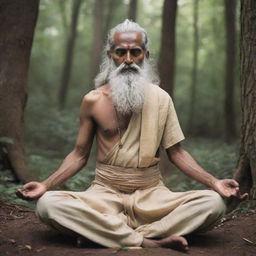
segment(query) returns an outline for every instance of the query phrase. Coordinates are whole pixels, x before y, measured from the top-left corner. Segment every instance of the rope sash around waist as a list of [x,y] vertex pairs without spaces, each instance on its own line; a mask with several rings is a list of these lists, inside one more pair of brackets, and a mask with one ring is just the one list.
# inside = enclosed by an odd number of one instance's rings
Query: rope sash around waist
[[108,185],[123,192],[131,193],[138,189],[144,189],[152,187],[157,185],[162,179],[161,174],[157,165],[151,167],[143,168],[128,168],[116,166],[101,164],[103,163],[97,163],[96,168],[95,183],[98,183]]

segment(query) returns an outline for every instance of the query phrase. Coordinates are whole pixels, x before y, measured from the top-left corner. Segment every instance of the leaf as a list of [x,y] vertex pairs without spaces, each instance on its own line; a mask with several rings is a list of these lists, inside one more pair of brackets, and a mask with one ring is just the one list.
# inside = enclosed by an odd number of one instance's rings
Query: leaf
[[248,243],[248,244],[256,247],[256,243],[251,241],[252,240],[246,239],[248,238],[243,238],[244,241]]
[[29,245],[25,245],[23,249],[30,250],[32,250],[32,247]]
[[15,244],[17,242],[13,239],[8,239],[8,242],[12,244]]
[[13,144],[14,144],[14,143],[13,139],[12,139],[8,137],[0,137],[0,143]]

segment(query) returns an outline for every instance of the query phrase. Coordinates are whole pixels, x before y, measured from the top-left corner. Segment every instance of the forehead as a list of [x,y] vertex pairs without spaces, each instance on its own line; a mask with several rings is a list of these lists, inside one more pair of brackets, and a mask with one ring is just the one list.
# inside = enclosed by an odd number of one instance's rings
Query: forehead
[[114,47],[121,46],[129,47],[134,46],[138,46],[142,47],[143,45],[143,41],[142,34],[139,32],[134,32],[130,31],[132,32],[116,32],[114,35]]

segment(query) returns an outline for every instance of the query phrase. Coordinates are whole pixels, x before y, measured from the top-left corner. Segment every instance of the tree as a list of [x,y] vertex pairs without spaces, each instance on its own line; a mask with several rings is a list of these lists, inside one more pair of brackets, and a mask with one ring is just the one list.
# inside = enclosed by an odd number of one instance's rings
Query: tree
[[160,51],[158,66],[159,74],[161,81],[161,87],[167,91],[171,95],[173,94],[174,88],[175,64],[175,30],[176,18],[177,4],[177,0],[165,0],[163,5],[162,26],[162,32]]
[[103,46],[103,24],[104,18],[103,20],[104,12],[103,14],[104,6],[104,1],[102,0],[95,0],[94,11],[94,27],[92,45],[91,53],[90,70],[90,80],[92,81],[98,73],[100,64],[102,48]]
[[105,25],[103,31],[103,39],[106,40],[107,38],[108,33],[112,23],[117,8],[122,2],[118,0],[109,0],[108,3],[107,7],[105,9],[106,13],[105,11]]
[[242,114],[242,123],[241,130],[242,134],[241,139],[240,154],[237,169],[233,177],[240,183],[240,188],[242,192],[250,192],[251,199],[256,200],[256,85],[255,87],[256,75],[255,71],[256,69],[256,35],[255,31],[256,23],[256,0],[241,0],[241,41],[240,46],[241,66],[240,64],[241,72],[241,92]]
[[198,56],[199,42],[198,23],[198,10],[199,0],[194,0],[193,13],[193,26],[194,32],[193,57],[193,61],[191,77],[191,91],[190,100],[189,117],[187,126],[187,130],[191,132],[192,131],[193,131],[195,116],[195,112],[196,94],[197,76]]
[[1,165],[5,165],[8,161],[12,170],[19,181],[26,182],[33,179],[33,175],[28,170],[25,157],[24,147],[23,124],[24,112],[27,96],[27,80],[29,61],[33,39],[34,31],[37,19],[39,0],[1,0],[0,5],[0,29],[1,33],[0,42],[1,47],[0,56],[0,135],[1,139],[0,148],[0,157]]
[[60,10],[62,24],[64,29],[67,30],[68,26],[68,24],[66,14],[66,3],[68,3],[62,0],[59,0],[58,2],[59,12]]
[[77,32],[77,26],[80,8],[82,0],[75,0],[73,3],[71,22],[69,35],[67,41],[66,47],[65,58],[64,62],[61,76],[61,80],[58,100],[59,98],[59,108],[62,109],[64,108],[66,102],[68,87],[71,75],[71,71],[73,60],[73,56],[76,38]]
[[225,6],[225,16],[226,38],[226,63],[225,86],[224,112],[225,132],[225,138],[227,142],[229,142],[236,137],[237,132],[236,131],[236,118],[234,107],[234,96],[235,80],[236,46],[236,33],[235,22],[236,4],[236,0],[224,0]]
[[128,15],[128,19],[129,19],[135,22],[137,18],[137,0],[130,0],[129,7]]

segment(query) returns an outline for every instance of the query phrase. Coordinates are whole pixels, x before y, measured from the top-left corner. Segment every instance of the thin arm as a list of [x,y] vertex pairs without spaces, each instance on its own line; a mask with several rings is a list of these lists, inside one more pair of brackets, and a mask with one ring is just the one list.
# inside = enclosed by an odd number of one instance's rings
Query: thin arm
[[219,180],[217,179],[207,172],[200,166],[199,165],[188,152],[183,149],[180,143],[178,143],[173,146],[169,148],[166,150],[169,160],[178,168],[185,174],[191,178],[209,187],[210,188],[214,188],[215,183]]
[[95,133],[95,125],[90,113],[91,111],[92,103],[88,100],[88,96],[85,96],[81,105],[80,112],[80,126],[75,146],[71,153],[67,155],[59,168],[51,175],[45,180],[42,183],[46,186],[47,190],[53,189],[53,188],[58,186],[81,170],[86,164],[89,156]]

